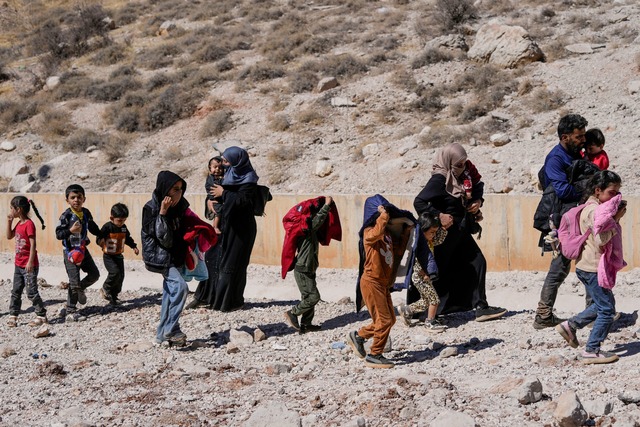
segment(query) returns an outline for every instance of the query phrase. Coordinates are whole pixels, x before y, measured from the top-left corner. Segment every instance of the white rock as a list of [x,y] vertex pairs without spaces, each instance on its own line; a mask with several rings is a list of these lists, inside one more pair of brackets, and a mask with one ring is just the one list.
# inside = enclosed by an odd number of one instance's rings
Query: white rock
[[60,83],[60,77],[58,76],[51,76],[47,78],[44,88],[44,90],[48,91],[53,89],[59,85]]
[[334,77],[325,77],[319,81],[316,90],[318,92],[323,92],[330,89],[337,87],[339,84],[338,80]]
[[400,144],[397,148],[397,152],[402,156],[411,150],[417,148],[418,144],[417,143],[414,139],[410,139]]
[[331,106],[338,107],[355,107],[356,105],[355,103],[346,98],[340,97],[333,97],[335,98],[331,98]]
[[89,176],[89,174],[85,172],[77,172],[76,175],[79,179],[84,180],[88,178]]
[[242,330],[235,329],[231,329],[229,333],[230,333],[230,343],[237,345],[238,347],[249,346],[254,342],[253,336],[247,332]]
[[7,152],[15,150],[16,146],[13,142],[5,140],[1,143],[0,144],[0,149]]
[[524,382],[509,394],[514,397],[522,404],[529,404],[537,402],[542,399],[543,392],[543,388],[541,382],[536,378],[527,378]]
[[463,413],[450,411],[446,411],[437,415],[436,419],[432,421],[429,425],[431,427],[475,427],[476,424],[473,418],[469,415]]
[[301,423],[300,415],[297,412],[289,410],[283,403],[277,402],[268,402],[257,407],[251,416],[242,426],[245,427],[264,427],[268,426],[289,427],[300,427]]
[[567,391],[561,395],[557,401],[557,406],[553,414],[560,427],[580,427],[588,418],[588,414],[584,409],[578,397],[574,391]]
[[13,177],[10,182],[8,188],[10,192],[21,192],[22,188],[26,186],[35,180],[34,176],[30,174],[21,174]]
[[469,58],[489,62],[502,67],[507,67],[511,68],[532,62],[542,60],[545,56],[535,41],[533,41],[526,30],[519,26],[510,26],[493,23],[482,25],[478,31],[473,45],[467,54]]
[[490,136],[490,141],[494,146],[498,147],[503,146],[507,144],[511,141],[510,137],[507,134],[503,133],[498,133]]
[[379,153],[380,149],[379,150],[379,145],[376,143],[366,144],[362,149],[362,153],[365,157],[375,155]]
[[324,177],[330,175],[332,172],[333,168],[333,164],[328,160],[320,160],[316,161],[315,174],[320,177]]
[[565,49],[573,53],[585,54],[589,54],[593,53],[593,48],[592,50],[591,44],[585,43],[576,43],[578,44],[573,44],[566,46],[565,45]]
[[628,83],[628,88],[629,94],[633,95],[636,94],[640,93],[640,80],[633,80]]

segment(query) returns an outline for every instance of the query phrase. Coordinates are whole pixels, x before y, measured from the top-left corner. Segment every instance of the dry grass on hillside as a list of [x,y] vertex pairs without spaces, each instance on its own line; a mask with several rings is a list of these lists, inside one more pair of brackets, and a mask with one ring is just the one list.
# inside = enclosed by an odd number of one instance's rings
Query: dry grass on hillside
[[[504,70],[467,61],[465,51],[422,46],[440,35],[461,34],[471,39],[480,21],[498,16],[507,24],[524,26],[544,50],[548,62],[567,56],[566,43],[580,42],[585,29],[596,30],[600,41],[628,42],[638,36],[638,29],[627,23],[606,24],[596,15],[585,16],[580,9],[602,7],[602,0],[523,1],[507,0],[473,2],[468,0],[407,1],[324,0],[312,3],[292,0],[285,5],[272,0],[220,0],[213,2],[158,0],[108,0],[98,4],[61,0],[52,2],[10,0],[0,10],[0,133],[24,126],[48,142],[66,147],[83,147],[68,116],[74,102],[107,103],[100,135],[82,134],[86,140],[115,141],[127,134],[130,142],[196,114],[207,115],[195,136],[202,139],[225,136],[238,122],[243,113],[234,107],[205,109],[208,91],[220,83],[232,83],[235,91],[265,98],[273,106],[264,127],[274,132],[286,132],[302,140],[315,138],[313,131],[334,124],[321,96],[318,104],[302,101],[293,107],[288,103],[313,91],[322,77],[336,76],[343,87],[356,86],[364,79],[384,74],[394,92],[386,97],[382,106],[366,108],[350,116],[363,135],[371,134],[373,125],[392,128],[402,122],[402,135],[430,124],[434,130],[426,142],[430,147],[471,136],[484,139],[491,132],[509,125],[516,129],[527,125],[526,120],[503,124],[489,118],[494,109],[552,111],[563,107],[567,96],[554,88],[538,88],[519,70]],[[60,76],[60,84],[52,90],[42,91],[48,77]],[[30,126],[30,118],[41,114],[48,126]],[[282,182],[283,176],[273,171],[271,182]],[[396,139],[399,130],[392,129],[385,133]],[[296,161],[287,157],[278,160],[283,164]],[[173,24],[160,32],[167,20]],[[106,24],[112,20],[116,29]]]

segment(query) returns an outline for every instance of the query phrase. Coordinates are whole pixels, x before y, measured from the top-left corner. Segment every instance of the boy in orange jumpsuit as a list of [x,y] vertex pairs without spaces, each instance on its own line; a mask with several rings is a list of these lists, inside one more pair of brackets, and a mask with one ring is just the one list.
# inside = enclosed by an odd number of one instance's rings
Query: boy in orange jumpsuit
[[[360,282],[361,293],[372,319],[371,323],[348,335],[347,342],[357,356],[365,360],[366,365],[373,368],[392,368],[394,363],[382,355],[383,351],[392,327],[396,319],[390,291],[394,283],[399,264],[405,251],[413,223],[408,219],[402,218],[402,231],[399,237],[394,238],[388,227],[390,218],[389,214],[383,205],[378,205],[379,215],[374,225],[364,228],[363,239],[365,255],[364,267]],[[373,338],[370,354],[366,354],[364,343],[368,338]]]

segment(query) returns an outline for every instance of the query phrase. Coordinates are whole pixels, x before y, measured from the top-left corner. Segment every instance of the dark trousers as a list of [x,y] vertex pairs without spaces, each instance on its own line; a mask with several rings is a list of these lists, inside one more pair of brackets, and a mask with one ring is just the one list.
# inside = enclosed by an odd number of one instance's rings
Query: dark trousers
[[[80,289],[84,290],[99,280],[100,273],[88,249],[85,252],[82,263],[78,266],[69,261],[67,255],[63,252],[64,265],[69,279],[69,283],[67,303],[67,311],[72,312],[76,310],[77,300],[77,291]],[[80,270],[87,274],[81,281],[80,277]]]
[[22,294],[26,286],[27,294],[27,298],[32,302],[36,315],[41,316],[46,316],[46,310],[43,301],[38,291],[37,279],[39,267],[35,267],[31,273],[27,273],[26,269],[16,266],[15,267],[14,272],[13,285],[10,302],[10,307],[9,309],[10,315],[18,316],[20,312],[22,303]]
[[315,306],[320,300],[320,295],[317,286],[315,272],[307,272],[296,269],[294,271],[294,276],[301,294],[301,302],[290,311],[297,316],[302,315],[300,324],[306,326],[311,325],[315,312]]
[[103,285],[103,288],[107,295],[113,298],[117,297],[121,291],[125,275],[124,264],[124,258],[122,254],[114,255],[103,254],[103,259],[104,265],[108,273],[108,275]]
[[571,260],[559,254],[557,258],[552,259],[549,270],[545,278],[541,292],[540,299],[536,313],[536,318],[546,319],[551,318],[553,311],[553,307],[557,298],[558,290],[560,286],[566,278],[570,271],[571,265]]

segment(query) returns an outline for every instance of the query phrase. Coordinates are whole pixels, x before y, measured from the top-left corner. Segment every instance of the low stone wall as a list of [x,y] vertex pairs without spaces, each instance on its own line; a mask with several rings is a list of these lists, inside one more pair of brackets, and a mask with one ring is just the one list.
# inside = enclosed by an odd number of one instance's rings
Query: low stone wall
[[[484,217],[482,236],[478,243],[487,257],[489,271],[524,270],[547,270],[551,258],[549,254],[542,256],[537,245],[540,233],[532,228],[532,218],[540,196],[508,195],[487,195],[482,209]],[[367,195],[334,195],[343,228],[343,242],[331,242],[330,247],[320,247],[320,266],[328,268],[358,268],[358,231],[362,225],[363,205]],[[252,257],[253,264],[279,265],[284,234],[281,219],[291,207],[298,202],[316,196],[275,194],[273,201],[268,203],[265,216],[258,218],[258,234]],[[85,205],[92,213],[99,226],[109,220],[110,207],[117,202],[125,203],[129,207],[130,217],[127,224],[136,242],[140,242],[141,207],[151,198],[148,194],[127,194],[89,193]],[[38,219],[31,215],[38,228],[37,245],[39,253],[50,254],[61,254],[61,243],[55,239],[55,228],[60,214],[68,207],[63,194],[44,193],[31,195],[45,221],[47,228],[40,231]],[[639,197],[628,197],[628,211],[623,220],[625,258],[631,269],[640,265],[640,255],[636,249],[637,245],[633,237],[638,235]],[[396,206],[413,211],[413,195],[384,195]],[[204,194],[186,193],[192,209],[200,215],[204,210]],[[15,242],[0,238],[0,251],[13,252]],[[0,194],[0,199],[6,216],[13,194]],[[127,258],[136,257],[128,248],[124,253]],[[96,247],[92,242],[92,254],[97,254]]]

